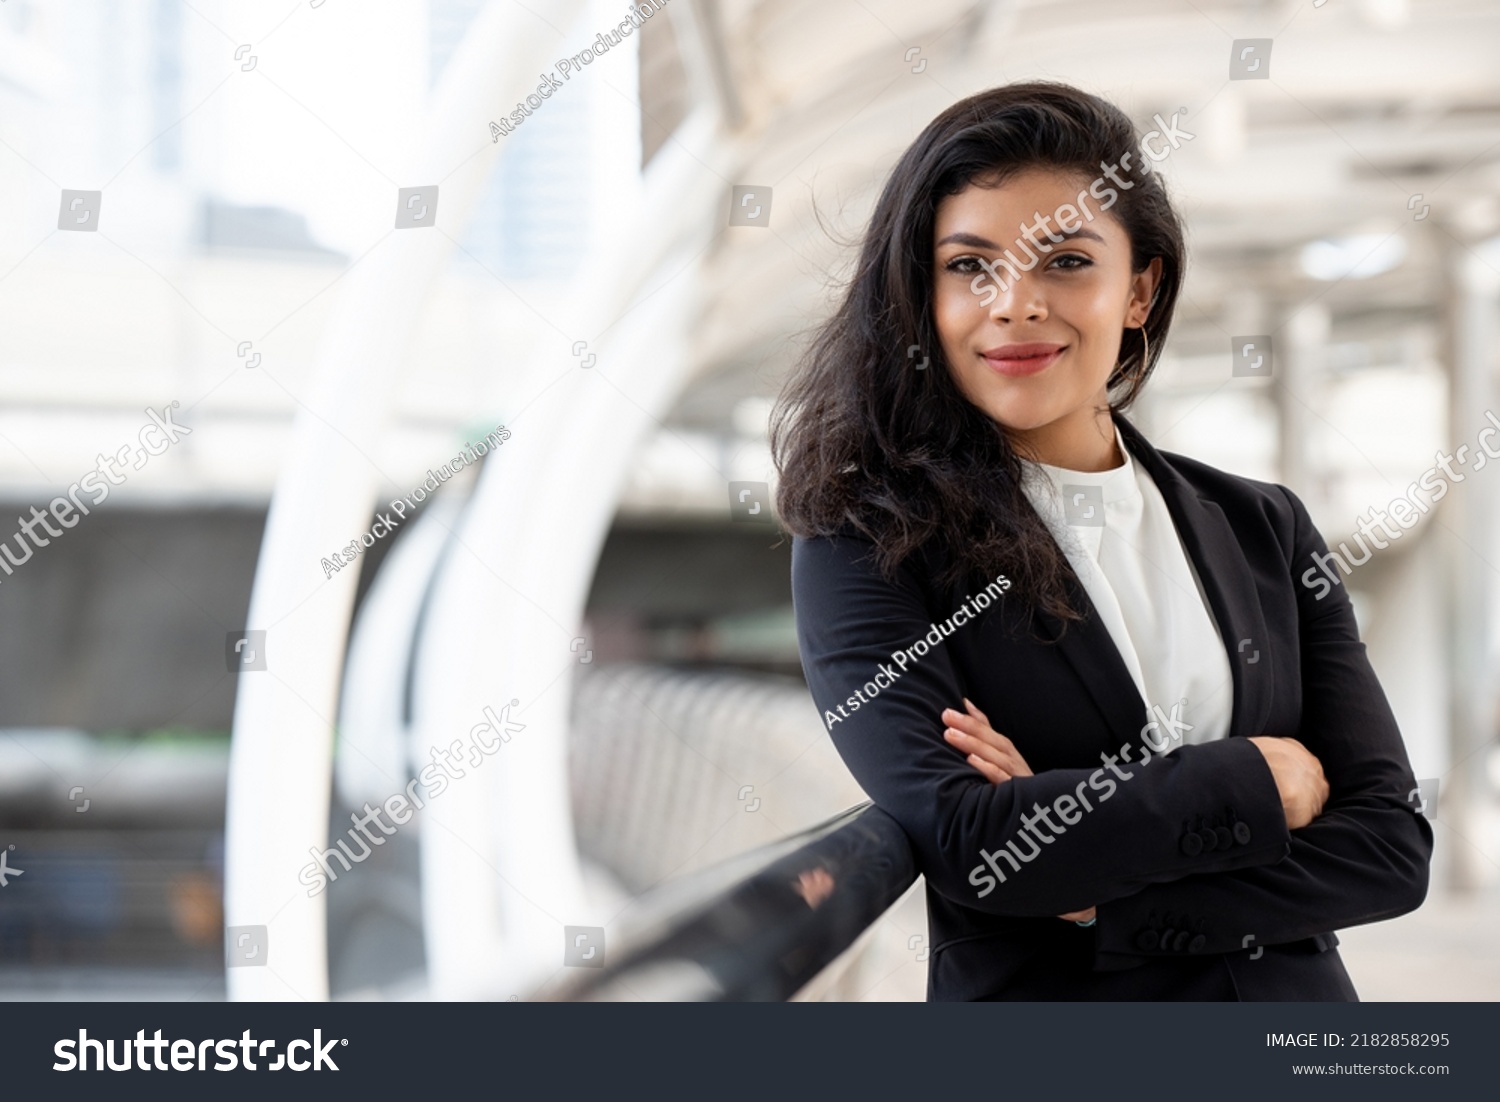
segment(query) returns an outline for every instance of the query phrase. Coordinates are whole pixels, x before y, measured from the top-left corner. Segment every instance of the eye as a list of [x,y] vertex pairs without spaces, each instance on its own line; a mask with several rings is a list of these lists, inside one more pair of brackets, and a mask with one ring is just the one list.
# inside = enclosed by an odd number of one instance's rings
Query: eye
[[945,271],[961,274],[969,274],[976,273],[982,270],[978,258],[972,255],[964,255],[952,259],[943,266]]
[[1059,268],[1063,270],[1078,270],[1094,265],[1092,259],[1084,255],[1075,253],[1069,253],[1058,256],[1050,267]]

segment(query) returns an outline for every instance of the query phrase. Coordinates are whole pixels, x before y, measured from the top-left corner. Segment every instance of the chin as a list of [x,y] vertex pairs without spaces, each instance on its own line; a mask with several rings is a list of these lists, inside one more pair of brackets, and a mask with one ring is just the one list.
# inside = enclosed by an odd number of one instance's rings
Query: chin
[[1029,432],[1043,427],[1058,419],[1060,411],[1028,401],[1001,401],[990,400],[975,403],[983,412],[1004,429],[1016,432]]

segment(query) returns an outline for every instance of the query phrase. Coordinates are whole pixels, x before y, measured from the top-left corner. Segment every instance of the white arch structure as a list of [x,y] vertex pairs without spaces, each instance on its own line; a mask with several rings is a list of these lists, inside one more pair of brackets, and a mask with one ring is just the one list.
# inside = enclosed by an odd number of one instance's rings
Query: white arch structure
[[[419,646],[414,723],[418,759],[453,741],[512,700],[525,730],[430,806],[422,829],[423,901],[431,995],[448,998],[527,990],[561,965],[562,924],[587,924],[567,790],[566,727],[572,639],[629,454],[686,381],[685,328],[693,306],[694,275],[725,193],[727,152],[708,110],[683,124],[643,177],[643,196],[625,212],[580,281],[574,325],[598,358],[594,370],[581,369],[562,344],[542,367],[577,373],[539,398],[482,476],[433,595]],[[241,676],[236,702],[226,822],[226,924],[267,926],[266,966],[228,969],[228,995],[233,1000],[322,1000],[329,997],[325,905],[298,877],[312,848],[327,849],[334,722],[357,572],[321,576],[320,557],[365,527],[378,490],[373,463],[425,293],[440,276],[453,248],[446,233],[396,232],[351,272],[329,324],[270,507],[247,624],[267,631],[268,672]],[[413,185],[441,179],[444,223],[466,223],[506,143],[471,157],[495,104],[516,102],[555,58],[557,32],[519,6],[496,1],[482,10],[433,95],[421,146],[408,168]],[[567,28],[585,7],[584,0],[553,0],[547,15]]]
[[644,201],[597,269],[600,275],[580,296],[579,332],[605,334],[589,345],[598,357],[595,369],[566,366],[578,379],[550,388],[526,413],[494,462],[487,464],[437,586],[419,643],[414,724],[418,765],[484,720],[483,709],[517,701],[512,713],[526,726],[474,774],[475,784],[454,784],[422,831],[423,904],[430,992],[436,998],[463,998],[526,991],[561,967],[564,925],[589,925],[577,870],[567,776],[566,743],[571,677],[580,656],[570,647],[630,456],[687,380],[686,322],[695,310],[694,274],[724,188],[712,170],[714,123],[702,115],[689,120],[651,165]]

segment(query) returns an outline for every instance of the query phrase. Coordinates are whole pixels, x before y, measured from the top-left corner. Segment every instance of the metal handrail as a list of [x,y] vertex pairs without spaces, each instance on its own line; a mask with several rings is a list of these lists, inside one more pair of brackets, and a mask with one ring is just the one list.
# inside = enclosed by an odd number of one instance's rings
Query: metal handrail
[[785,1001],[802,989],[839,956],[907,891],[918,875],[909,840],[893,818],[867,802],[810,829],[646,894],[634,905],[640,915],[599,969],[584,969],[547,998],[556,1001]]

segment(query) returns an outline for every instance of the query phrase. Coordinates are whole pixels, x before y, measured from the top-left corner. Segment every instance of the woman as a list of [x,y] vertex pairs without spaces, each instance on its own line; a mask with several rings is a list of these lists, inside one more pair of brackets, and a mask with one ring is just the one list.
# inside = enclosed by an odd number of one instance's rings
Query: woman
[[782,519],[794,533],[793,584],[804,671],[837,748],[861,786],[908,834],[928,887],[930,999],[1356,999],[1332,931],[1409,912],[1425,898],[1432,830],[1406,797],[1416,784],[1393,716],[1366,658],[1344,588],[1322,601],[1296,579],[1324,544],[1293,493],[1154,449],[1120,414],[1141,391],[1165,342],[1185,267],[1182,229],[1151,162],[1169,149],[1159,133],[1143,148],[1127,118],[1109,103],[1061,84],[1005,85],[954,105],[930,124],[901,159],[880,197],[847,295],[783,397],[772,423]]

